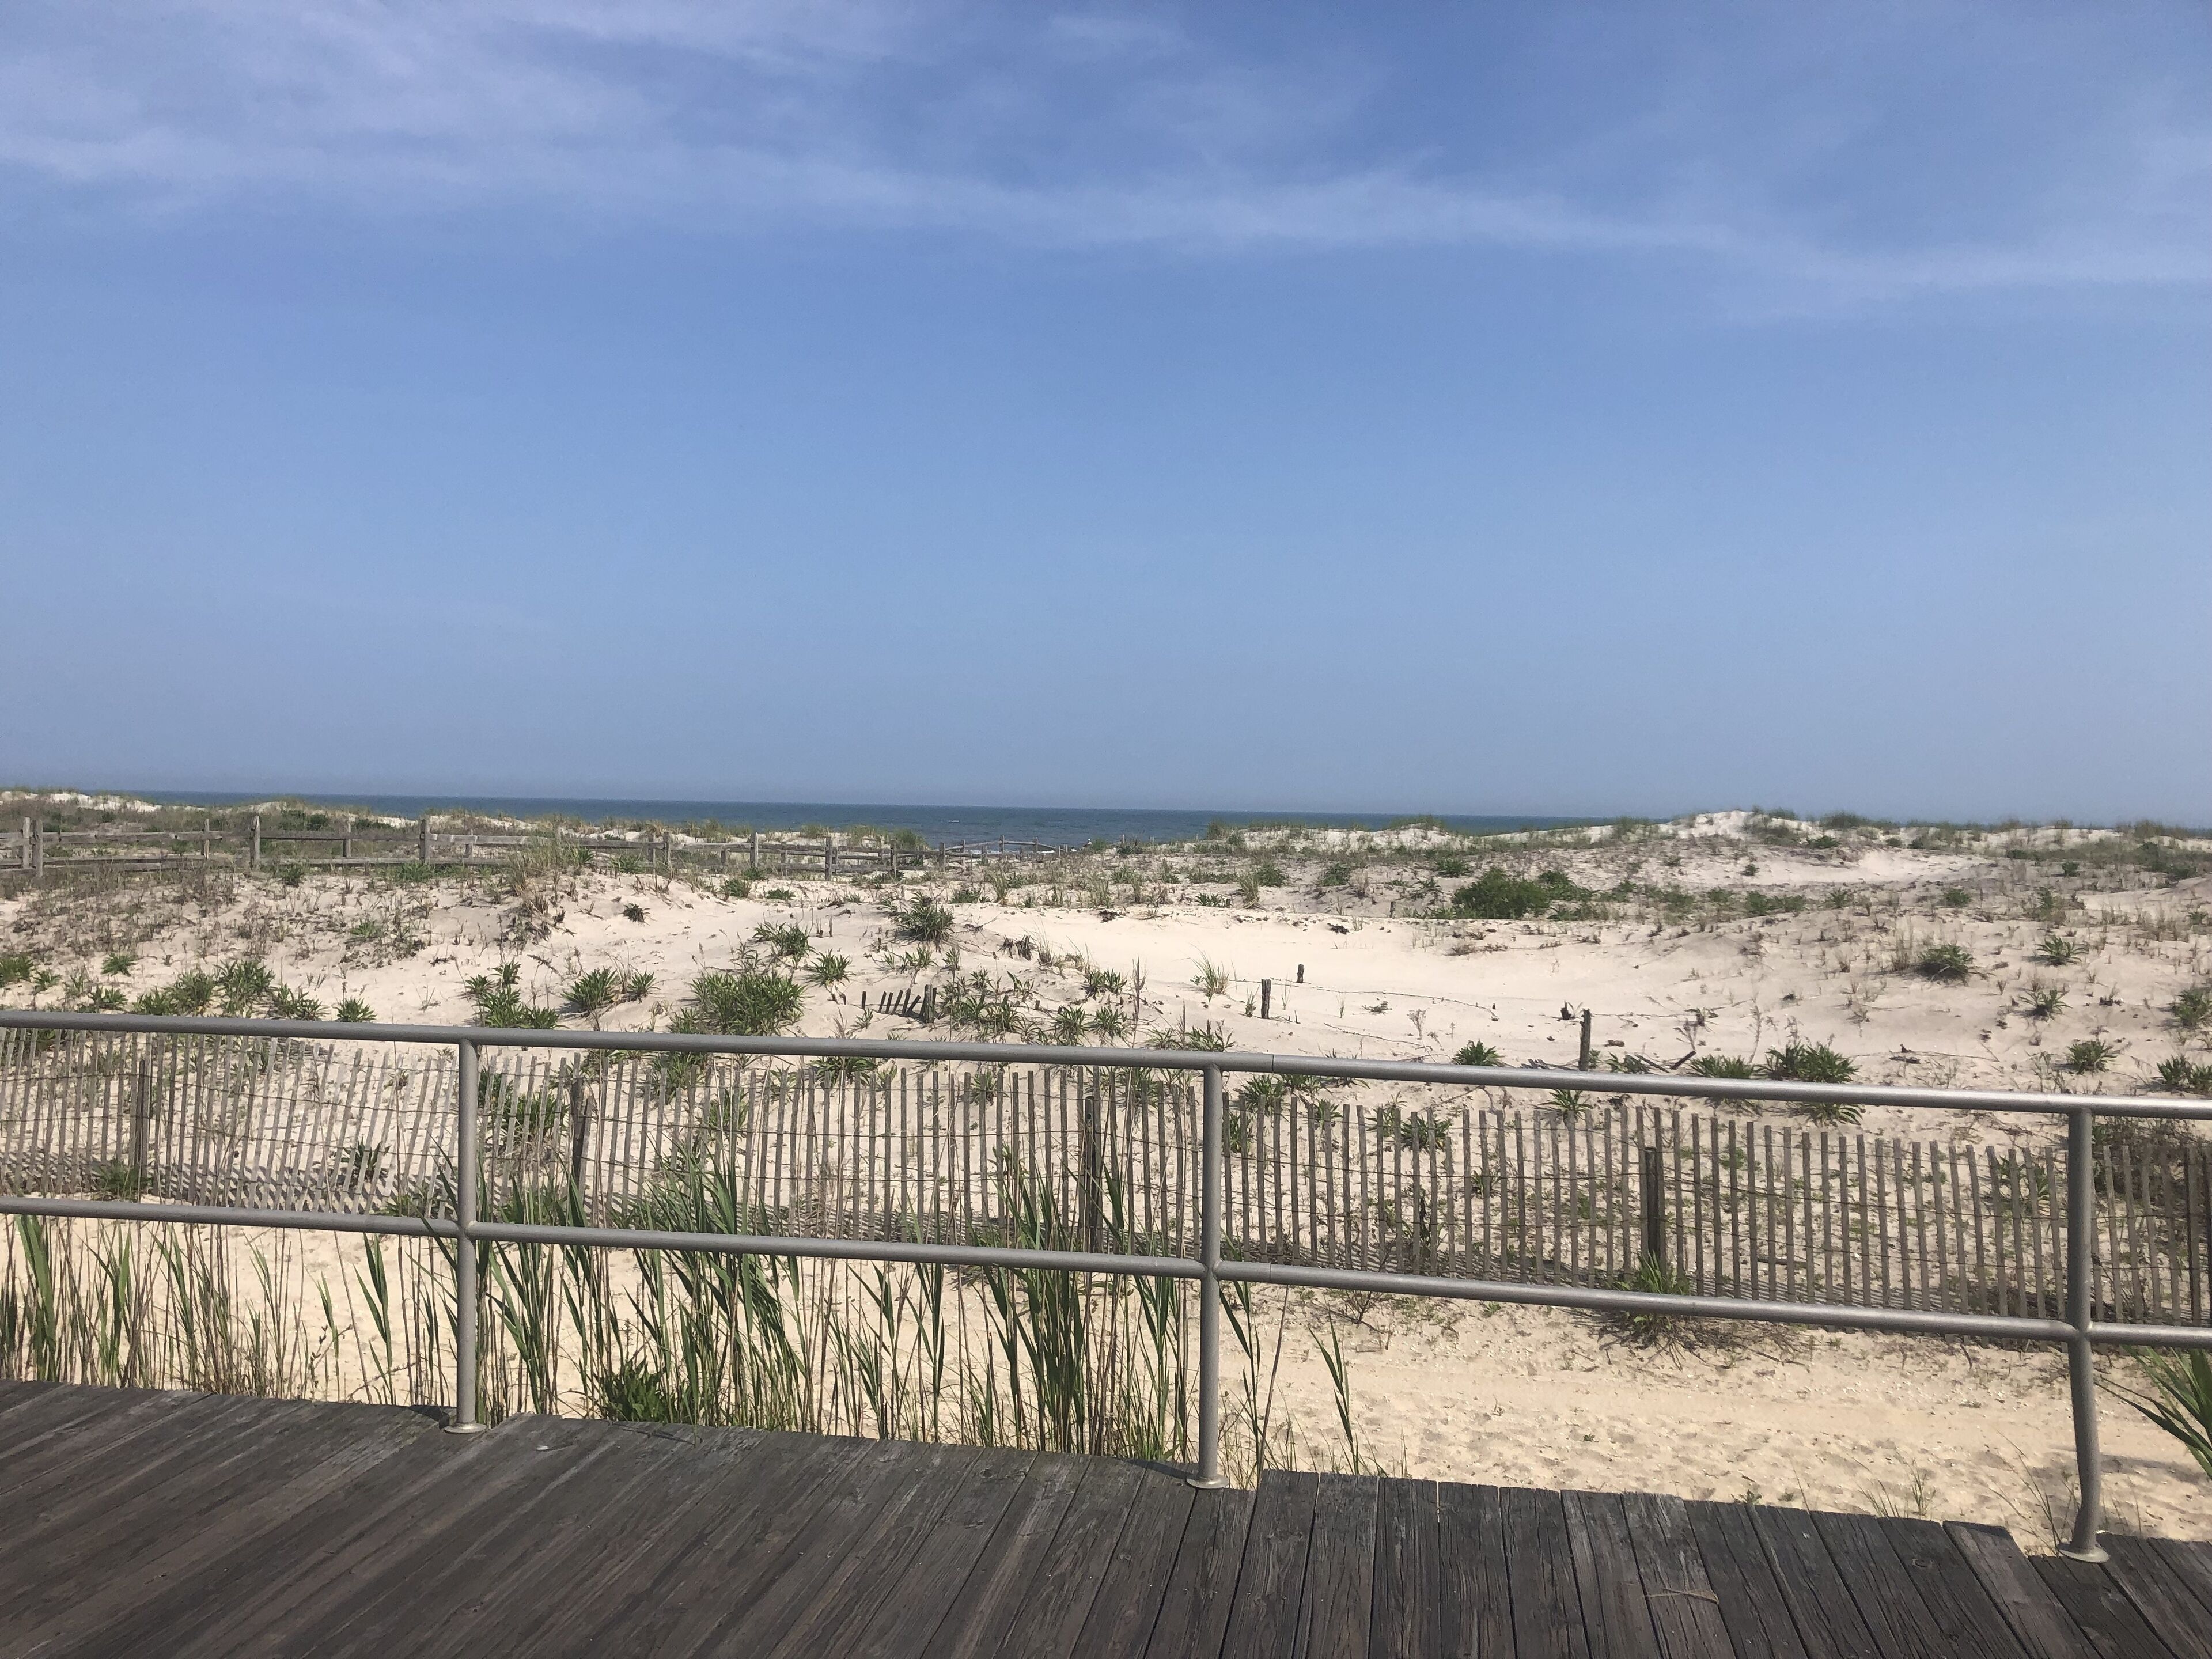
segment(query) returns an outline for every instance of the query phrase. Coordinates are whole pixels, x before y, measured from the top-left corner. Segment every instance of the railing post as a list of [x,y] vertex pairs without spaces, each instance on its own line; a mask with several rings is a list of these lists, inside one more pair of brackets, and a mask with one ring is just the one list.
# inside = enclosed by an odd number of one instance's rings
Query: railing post
[[478,1048],[473,1041],[458,1042],[459,1087],[456,1218],[459,1230],[456,1252],[456,1407],[448,1432],[468,1435],[483,1431],[484,1426],[477,1419],[478,1319],[477,1262],[473,1230],[477,1218],[479,1152],[477,1125]]
[[2075,1332],[2069,1344],[2069,1384],[2080,1501],[2070,1540],[2058,1553],[2078,1561],[2101,1562],[2108,1559],[2098,1540],[2101,1502],[2101,1465],[2099,1443],[2094,1349],[2087,1332],[2094,1313],[2093,1109],[2085,1105],[2070,1110],[2068,1152],[2067,1320]]
[[1218,1487],[1225,1484],[1220,1471],[1220,1362],[1221,1283],[1218,1278],[1223,1177],[1222,1144],[1224,1100],[1222,1072],[1218,1066],[1207,1066],[1203,1072],[1201,1205],[1200,1229],[1200,1407],[1198,1473],[1190,1484],[1200,1487]]
[[261,864],[262,854],[262,816],[258,812],[252,815],[250,848],[248,869],[258,872]]

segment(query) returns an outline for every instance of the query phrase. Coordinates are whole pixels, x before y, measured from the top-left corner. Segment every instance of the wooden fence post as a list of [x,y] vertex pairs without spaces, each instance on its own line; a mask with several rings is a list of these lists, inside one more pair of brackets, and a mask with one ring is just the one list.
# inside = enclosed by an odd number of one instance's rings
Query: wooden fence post
[[207,863],[211,854],[211,833],[212,814],[204,813],[200,849],[203,866]]
[[133,1181],[132,1197],[143,1196],[148,1185],[148,1149],[152,1084],[150,1062],[142,1055],[137,1066],[133,1104],[131,1157]]
[[1585,1072],[1591,1070],[1593,1059],[1592,1041],[1592,1012],[1586,1007],[1581,1016],[1580,1047],[1577,1069]]
[[28,821],[30,839],[28,848],[30,870],[34,879],[42,878],[44,861],[44,834],[42,820],[33,819]]
[[430,862],[431,835],[429,814],[426,811],[422,817],[419,827],[419,861],[426,866]]
[[250,817],[249,871],[258,871],[261,866],[262,848],[262,821],[260,813],[257,812]]
[[825,830],[823,850],[823,874],[826,880],[834,877],[835,844],[834,835]]
[[1640,1176],[1644,1259],[1664,1269],[1667,1261],[1662,1148],[1655,1143],[1641,1148]]
[[582,1069],[579,1067],[572,1073],[569,1085],[569,1106],[571,1123],[570,1175],[572,1191],[580,1194],[588,1135],[588,1113]]
[[1266,1019],[1271,1018],[1272,981],[1264,977],[1261,981],[1260,1018]]
[[749,870],[752,875],[757,876],[759,872],[760,833],[757,829],[750,833]]

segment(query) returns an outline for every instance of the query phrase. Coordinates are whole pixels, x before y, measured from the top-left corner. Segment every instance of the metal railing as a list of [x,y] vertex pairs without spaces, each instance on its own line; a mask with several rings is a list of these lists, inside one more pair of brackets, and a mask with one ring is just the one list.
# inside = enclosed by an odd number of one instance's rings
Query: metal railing
[[[2212,1349],[2212,1328],[2099,1321],[2094,1302],[2094,1126],[2099,1116],[2212,1122],[2212,1101],[1716,1079],[1168,1049],[380,1024],[15,1011],[0,1011],[0,1028],[447,1046],[458,1053],[457,1158],[453,1216],[378,1214],[229,1206],[0,1195],[0,1213],[105,1219],[167,1221],[447,1238],[454,1241],[590,1246],[1176,1278],[1200,1283],[1197,1485],[1220,1486],[1220,1286],[1240,1283],[1552,1306],[1629,1315],[1687,1316],[2045,1343],[2067,1349],[2080,1504],[2066,1554],[2097,1561],[2102,1490],[2094,1354],[2097,1345]],[[1930,1109],[2065,1118],[2067,1136],[2065,1316],[2063,1319],[1665,1293],[1595,1286],[1442,1276],[1237,1259],[1223,1255],[1224,1075],[1234,1073],[1550,1091],[1562,1090],[1748,1103]],[[1200,1223],[1195,1257],[1034,1249],[965,1243],[666,1231],[487,1220],[480,1217],[479,1056],[489,1047],[1197,1072],[1202,1078]],[[454,1431],[478,1431],[477,1253],[458,1249]]]

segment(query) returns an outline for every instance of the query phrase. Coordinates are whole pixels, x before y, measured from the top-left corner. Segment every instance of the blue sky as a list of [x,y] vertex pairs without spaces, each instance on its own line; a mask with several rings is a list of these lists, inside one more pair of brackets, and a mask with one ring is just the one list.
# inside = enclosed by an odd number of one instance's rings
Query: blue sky
[[2212,21],[2198,4],[1113,8],[532,3],[27,4],[0,27],[0,778],[128,786],[1390,810],[1667,812],[1703,805],[2212,819]]

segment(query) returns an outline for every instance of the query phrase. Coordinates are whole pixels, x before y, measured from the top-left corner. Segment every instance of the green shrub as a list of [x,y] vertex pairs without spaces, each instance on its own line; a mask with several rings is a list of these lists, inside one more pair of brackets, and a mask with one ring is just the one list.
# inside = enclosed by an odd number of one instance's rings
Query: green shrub
[[119,951],[107,953],[103,959],[102,974],[110,976],[121,976],[129,975],[135,968],[137,959],[134,952],[127,951]]
[[373,1008],[359,997],[349,997],[340,1001],[334,1018],[340,1023],[374,1023],[375,1017]]
[[2066,1006],[2066,994],[2064,987],[2038,981],[2031,983],[2026,993],[2025,1012],[2033,1019],[2045,1019],[2054,1017]]
[[1957,887],[1945,889],[1942,895],[1942,902],[1946,907],[1956,908],[1966,907],[1972,903],[1973,896],[1967,889]]
[[27,982],[32,979],[35,968],[34,959],[27,952],[0,952],[0,989],[21,981]]
[[1436,876],[1443,879],[1456,879],[1464,878],[1470,873],[1471,866],[1468,860],[1455,854],[1446,854],[1437,857],[1431,866]]
[[805,975],[809,982],[819,988],[827,988],[844,982],[849,975],[849,962],[844,956],[832,953],[822,953],[814,957],[805,969]]
[[2054,933],[2045,938],[2035,951],[2036,958],[2048,966],[2061,967],[2072,963],[2079,955],[2077,948],[2073,941]]
[[1285,884],[1286,878],[1283,871],[1273,858],[1263,860],[1255,866],[1251,873],[1252,879],[1258,887],[1280,887]]
[[1486,1042],[1474,1041],[1463,1045],[1455,1054],[1453,1063],[1460,1066],[1494,1067],[1502,1066],[1504,1062],[1498,1050]]
[[280,885],[289,889],[295,889],[302,885],[307,873],[307,866],[301,862],[289,861],[275,866],[273,872],[274,877]]
[[793,890],[781,885],[766,889],[762,895],[763,899],[770,902],[790,902],[796,896]]
[[1352,865],[1347,861],[1340,860],[1328,862],[1322,867],[1318,878],[1318,886],[1323,889],[1345,886],[1351,881],[1353,872]]
[[744,899],[750,894],[751,884],[746,878],[734,876],[726,878],[721,884],[720,890],[722,896],[734,900]]
[[679,1021],[679,1028],[733,1036],[770,1036],[782,1033],[798,1022],[804,1010],[804,994],[797,981],[771,969],[702,972],[693,982],[690,1006]]
[[1927,945],[1914,962],[1914,971],[1923,977],[1936,981],[1962,983],[1968,980],[1972,971],[1972,958],[1964,946],[1954,943]]
[[1455,890],[1451,901],[1452,915],[1483,920],[1510,920],[1542,915],[1560,895],[1559,890],[1540,878],[1534,880],[1514,877],[1498,866],[1491,866],[1481,878]]

